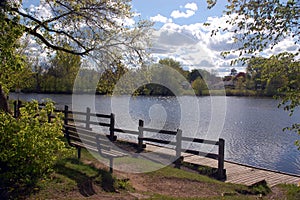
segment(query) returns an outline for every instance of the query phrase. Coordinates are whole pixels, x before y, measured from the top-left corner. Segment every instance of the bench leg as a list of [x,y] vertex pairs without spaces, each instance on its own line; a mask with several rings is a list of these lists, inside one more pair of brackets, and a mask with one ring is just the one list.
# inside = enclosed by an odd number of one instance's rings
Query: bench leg
[[113,173],[113,158],[111,157],[109,158],[110,162],[109,165],[110,163],[109,169],[110,173]]
[[81,148],[79,146],[77,149],[77,154],[79,160],[81,157]]
[[175,168],[176,168],[180,169],[183,162],[183,156],[181,156],[176,160],[175,160],[174,164],[175,162]]

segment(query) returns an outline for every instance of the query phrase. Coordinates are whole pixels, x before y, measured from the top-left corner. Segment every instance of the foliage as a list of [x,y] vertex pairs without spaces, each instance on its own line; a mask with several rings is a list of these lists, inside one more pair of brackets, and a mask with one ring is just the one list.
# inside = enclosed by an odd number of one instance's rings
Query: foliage
[[83,67],[79,72],[74,83],[75,84],[73,90],[73,92],[90,92],[95,93],[96,85],[97,84],[99,80],[99,76],[100,76],[98,71],[94,69],[85,68]]
[[[250,59],[248,55],[256,56],[266,49],[273,49],[281,41],[286,38],[292,38],[295,45],[299,45],[300,39],[299,25],[300,9],[300,5],[298,0],[289,0],[285,1],[277,0],[247,0],[243,1],[233,0],[229,0],[225,12],[228,17],[227,23],[225,27],[220,27],[216,30],[213,30],[212,35],[216,35],[217,32],[229,32],[234,33],[236,48],[230,51],[221,53],[225,56],[231,53],[239,52],[240,57],[232,62],[242,61],[249,64],[252,69],[247,69],[253,72],[253,78],[259,81],[253,84],[263,87],[267,87],[267,93],[272,94],[276,89],[281,95],[281,102],[279,105],[292,114],[294,110],[300,103],[299,94],[300,90],[299,85],[299,46],[295,53],[281,52],[268,58],[260,58]],[[300,134],[299,124],[294,124],[290,129],[295,130]],[[209,7],[213,7],[217,1],[207,1]],[[299,144],[299,141],[295,144]]]
[[62,51],[58,51],[55,56],[50,62],[51,65],[43,75],[43,80],[41,84],[41,89],[45,88],[45,90],[49,89],[51,89],[47,91],[50,91],[72,92],[72,91],[75,79],[80,68],[81,64],[81,57],[77,55],[73,55]]
[[31,185],[35,184],[38,179],[50,172],[58,157],[64,155],[69,151],[65,148],[65,142],[62,141],[63,134],[62,131],[62,121],[60,116],[58,114],[51,122],[48,122],[48,115],[54,110],[53,103],[47,102],[45,108],[40,108],[36,100],[32,102],[28,103],[22,108],[20,108],[20,117],[16,119],[9,114],[5,113],[0,113],[0,181],[0,186],[3,187],[14,186]]
[[[63,52],[59,52],[53,60],[54,65],[47,70],[42,71],[37,69],[34,69],[33,75],[36,80],[30,87],[26,87],[24,91],[39,92],[52,92],[61,93],[74,91],[75,92],[96,92],[102,94],[116,95],[120,94],[147,95],[169,95],[171,96],[175,94],[190,95],[194,94],[199,95],[209,95],[207,83],[213,84],[216,83],[220,83],[221,79],[208,71],[201,69],[195,69],[191,71],[183,69],[180,63],[172,59],[168,58],[160,60],[158,64],[143,65],[138,68],[129,68],[121,62],[113,62],[106,70],[101,70],[94,68],[89,68],[85,61],[83,62],[78,74],[76,75],[80,63],[81,63],[77,55],[70,56]],[[76,76],[76,82],[73,88],[75,76]],[[194,92],[190,90],[194,88]],[[170,91],[171,88],[175,91]],[[39,87],[36,86],[40,83]],[[70,66],[66,68],[65,66]]]
[[176,70],[182,75],[184,76],[182,77],[188,78],[189,71],[188,73],[188,71],[183,69],[180,63],[180,62],[174,60],[174,59],[169,58],[166,58],[159,60],[159,64],[169,67],[171,67],[171,68]]
[[125,67],[122,63],[118,62],[113,65],[108,69],[107,69],[102,73],[101,74],[97,88],[97,91],[101,94],[113,94],[114,88],[114,87],[123,75],[129,71],[129,69]]
[[[293,54],[287,53],[280,53],[282,54],[272,56],[269,58],[254,58],[250,60],[249,64],[248,69],[251,73],[252,77],[259,81],[260,84],[266,87],[267,93],[269,89],[270,90],[277,90],[275,98],[280,98],[281,102],[278,107],[283,107],[283,109],[290,112],[291,116],[295,110],[300,104],[300,62],[296,60]],[[292,130],[296,131],[300,135],[300,124],[294,124],[290,127],[283,130]],[[296,144],[300,147],[299,141],[297,141]]]
[[14,26],[14,24],[20,20],[16,17],[13,17],[10,22],[5,20],[6,16],[4,12],[0,6],[0,24],[1,28],[0,33],[0,86],[6,95],[10,89],[15,86],[19,85],[20,76],[25,73],[24,65],[25,67],[24,61],[24,57],[17,53],[17,48],[20,47],[19,40],[23,33],[23,29],[19,26]]
[[271,190],[268,185],[266,181],[265,180],[261,180],[263,181],[260,181],[250,186],[250,188],[254,194],[260,194],[265,195],[271,192]]
[[[224,13],[230,17],[226,22],[228,24],[224,27],[219,27],[219,29],[212,32],[213,35],[220,31],[227,31],[235,33],[235,40],[237,44],[237,48],[232,50],[234,52],[240,52],[240,55],[245,54],[253,55],[255,53],[259,53],[265,49],[272,48],[285,38],[290,37],[294,38],[295,44],[299,44],[300,39],[299,36],[299,17],[300,9],[298,0],[290,0],[286,1],[274,0],[247,0],[243,1],[233,0],[229,0]],[[228,54],[230,52],[224,52],[224,55]]]
[[144,44],[146,35],[145,33],[152,24],[147,21],[140,21],[135,24],[125,24],[126,20],[131,18],[135,15],[131,10],[131,0],[109,0],[105,1],[91,0],[87,1],[75,0],[50,0],[40,1],[40,6],[50,11],[47,15],[43,13],[42,17],[39,9],[25,8],[21,8],[22,0],[10,1],[0,4],[1,8],[5,9],[7,15],[6,20],[10,21],[11,16],[16,16],[22,20],[12,23],[16,26],[21,26],[24,31],[45,46],[53,50],[63,51],[71,54],[80,55],[89,55],[99,61],[109,60],[111,61],[118,60],[122,57],[126,57],[129,60],[139,60],[145,55]]
[[[148,42],[146,33],[153,24],[147,21],[141,21],[130,24],[125,21],[133,18],[134,14],[131,10],[130,0],[111,0],[105,1],[91,0],[87,1],[71,0],[66,1],[54,0],[48,0],[40,1],[40,6],[49,11],[45,13],[41,13],[41,9],[22,7],[22,0],[10,1],[5,1],[0,2],[0,24],[2,28],[0,34],[0,92],[1,102],[0,109],[8,112],[8,105],[5,95],[2,90],[7,94],[17,80],[17,87],[22,84],[18,81],[20,76],[14,76],[23,68],[24,62],[24,58],[20,52],[16,52],[18,45],[18,39],[25,33],[35,39],[40,46],[54,50],[80,56],[88,56],[96,62],[100,62],[99,67],[106,67],[117,60],[121,60],[128,63],[132,63],[141,62],[147,55],[145,48]],[[41,82],[38,74],[35,74],[36,82],[36,87],[39,91]],[[56,83],[57,79],[54,77],[49,77],[50,80]],[[36,72],[40,72],[38,66]],[[65,90],[69,90],[69,84]],[[25,73],[21,72],[18,74],[23,75]],[[62,66],[67,68],[68,66]]]
[[208,90],[207,86],[204,80],[198,77],[198,78],[193,81],[192,83],[192,87],[194,90],[196,95],[202,95],[204,90]]
[[296,185],[283,184],[279,184],[280,189],[281,188],[285,191],[287,198],[287,199],[292,200],[296,200],[300,198],[300,187]]

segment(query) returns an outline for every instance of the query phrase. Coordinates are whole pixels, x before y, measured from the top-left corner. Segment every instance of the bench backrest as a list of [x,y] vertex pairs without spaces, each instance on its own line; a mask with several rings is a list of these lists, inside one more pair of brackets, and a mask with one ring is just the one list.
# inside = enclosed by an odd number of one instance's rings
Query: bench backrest
[[108,138],[107,135],[96,133],[83,127],[76,127],[72,125],[64,125],[65,133],[68,143],[72,146],[78,146],[87,148],[87,149],[95,151],[110,150],[111,146]]
[[108,128],[109,136],[110,140],[114,141],[117,139],[114,135],[115,117],[113,113],[109,115],[95,113],[91,113],[91,109],[87,107],[86,112],[72,111],[69,110],[68,106],[65,106],[64,111],[64,123],[65,125],[74,124],[74,122],[81,124],[87,129],[91,129],[91,125],[95,125]]

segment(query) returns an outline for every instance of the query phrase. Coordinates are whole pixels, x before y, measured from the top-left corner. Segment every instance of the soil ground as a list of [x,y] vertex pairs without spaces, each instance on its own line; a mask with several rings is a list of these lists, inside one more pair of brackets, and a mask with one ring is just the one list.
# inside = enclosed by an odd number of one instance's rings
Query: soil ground
[[[78,199],[112,200],[129,199],[127,200],[140,199],[164,199],[166,198],[171,199],[175,198],[184,199],[273,199],[271,200],[280,199],[286,199],[286,192],[281,188],[277,186],[273,187],[271,193],[262,197],[259,195],[235,193],[224,193],[219,189],[217,184],[188,179],[186,178],[170,177],[158,175],[155,176],[150,174],[133,174],[116,171],[115,170],[114,175],[118,180],[125,180],[130,187],[125,189],[117,189],[116,191],[110,192],[105,191],[102,186],[94,181],[90,180],[83,181],[71,190],[67,189],[66,191],[54,188],[47,188],[48,198],[46,195],[46,199]],[[41,197],[38,192],[27,199],[45,199],[44,193]],[[97,162],[96,167],[102,169],[107,169],[107,167]],[[89,165],[94,164],[89,161],[83,161]]]
[[[283,187],[277,186],[271,188],[271,192],[265,196],[257,194],[253,194],[249,188],[245,186],[230,184],[208,178],[200,175],[191,169],[184,167],[180,170],[176,169],[172,166],[152,173],[140,173],[136,174],[123,172],[114,170],[113,177],[119,183],[118,187],[113,186],[113,188],[109,186],[108,182],[103,180],[105,176],[112,176],[108,172],[108,167],[92,157],[87,153],[84,153],[81,160],[82,164],[78,166],[75,162],[68,165],[73,165],[73,169],[69,166],[64,166],[57,171],[52,176],[51,181],[45,181],[45,184],[41,183],[37,191],[26,197],[26,199],[73,199],[118,200],[122,199],[126,200],[141,199],[203,199],[207,200],[212,199],[270,199],[274,200],[291,199],[295,198],[287,198],[287,191]],[[95,175],[96,171],[101,171],[102,175],[102,180],[98,181]],[[300,196],[300,187],[297,191],[297,197]],[[91,167],[92,171],[85,169]],[[125,145],[127,149],[131,147]],[[82,172],[84,168],[87,172]]]

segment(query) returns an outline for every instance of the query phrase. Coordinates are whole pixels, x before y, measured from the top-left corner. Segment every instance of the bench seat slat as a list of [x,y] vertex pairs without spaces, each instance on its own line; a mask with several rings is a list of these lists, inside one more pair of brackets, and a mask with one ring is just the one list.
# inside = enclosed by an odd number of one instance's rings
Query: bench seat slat
[[[114,150],[107,150],[103,149],[101,150],[102,154],[102,155],[116,158],[121,157],[127,156],[127,154],[125,154],[125,153]],[[71,143],[76,146],[78,146],[82,148],[84,148],[95,152],[99,152],[98,151],[97,147],[84,144],[80,142],[74,142],[72,141]]]
[[70,137],[74,137],[83,138],[87,140],[91,140],[96,141],[95,137],[97,136],[101,142],[105,143],[106,142],[108,141],[107,135],[99,134],[95,134],[94,136],[87,134],[79,132],[79,133],[77,132],[69,131],[69,135]]
[[[75,145],[80,144],[81,147],[84,147],[85,145],[89,145],[89,146],[94,148],[97,149],[97,143],[95,139],[91,140],[87,140],[81,137],[78,137],[70,136],[70,139],[75,141],[77,143],[72,145]],[[111,146],[106,144],[101,144],[101,148],[105,150],[110,150],[111,148]],[[71,143],[74,143],[72,140]],[[107,142],[106,140],[105,142]]]
[[[115,158],[120,157],[128,156],[128,154],[121,152],[112,149],[107,146],[101,146],[102,150],[101,149],[102,154],[113,157]],[[88,145],[79,141],[71,141],[71,145],[72,144],[79,147],[88,149],[89,150],[96,152],[98,152],[97,146],[95,145]]]

